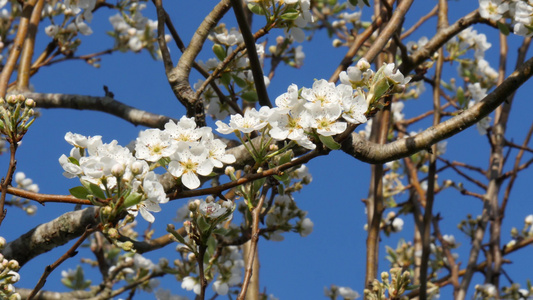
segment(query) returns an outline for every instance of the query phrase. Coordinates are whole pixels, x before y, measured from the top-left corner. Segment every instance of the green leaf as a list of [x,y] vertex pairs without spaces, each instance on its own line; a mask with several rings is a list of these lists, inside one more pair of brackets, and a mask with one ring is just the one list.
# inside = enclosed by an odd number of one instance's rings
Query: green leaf
[[332,150],[337,150],[341,148],[341,145],[334,140],[332,136],[327,136],[319,135],[319,138],[322,143],[327,147]]
[[127,208],[138,204],[141,202],[142,198],[142,194],[141,194],[133,192],[128,195],[124,201],[123,206]]
[[197,219],[197,223],[201,232],[205,234],[210,228],[210,224],[206,221],[205,217],[201,216],[200,215]]
[[248,86],[247,82],[238,76],[234,74],[233,73],[232,77],[234,81],[240,88],[244,88]]
[[254,91],[248,91],[250,92],[246,92],[241,95],[242,99],[247,101],[250,102],[254,103],[258,101],[258,97],[256,92]]
[[289,179],[289,175],[288,174],[284,172],[283,175],[279,176],[280,175],[273,175],[273,177],[277,180],[281,182],[284,182],[288,180]]
[[265,14],[263,8],[259,5],[255,5],[251,3],[248,3],[247,5],[249,10],[253,13],[256,14],[260,15],[264,15]]
[[457,92],[457,99],[461,107],[464,107],[466,103],[466,99],[464,93],[464,89],[462,87],[458,87]]
[[206,254],[210,257],[212,257],[214,253],[216,248],[216,243],[217,245],[215,238],[212,236],[211,235],[207,241],[207,252]]
[[374,99],[372,99],[372,102],[379,100],[382,96],[386,94],[391,88],[392,87],[387,78],[383,77],[382,78],[382,79],[377,82],[373,87],[374,91]]
[[220,79],[221,83],[226,86],[230,86],[229,85],[231,81],[231,75],[228,73],[222,73]]
[[299,17],[300,13],[298,10],[291,8],[292,9],[288,9],[285,13],[280,16],[283,20],[295,20]]
[[291,161],[293,152],[292,151],[288,151],[286,152],[280,156],[279,165],[281,165]]
[[217,227],[214,231],[213,229],[213,233],[219,235],[224,236],[228,235],[231,231],[232,230],[222,227],[218,228]]
[[72,163],[78,166],[80,165],[78,160],[76,158],[72,157],[68,157],[68,160]]
[[212,48],[212,49],[214,53],[220,61],[222,61],[226,58],[227,54],[225,49],[219,44],[214,44]]
[[506,36],[508,36],[510,33],[509,28],[505,23],[501,22],[497,22],[498,30],[499,28],[500,32]]
[[93,183],[90,183],[89,185],[89,189],[91,193],[91,194],[100,199],[105,199],[107,198],[104,193],[102,189],[97,185]]
[[75,187],[68,190],[70,194],[78,199],[87,199],[87,197],[89,193],[86,188],[82,186],[77,186],[79,187]]
[[173,228],[169,223],[167,226],[167,232],[171,233],[179,242],[183,244],[188,245],[184,238],[175,230]]
[[357,6],[358,2],[358,0],[349,0],[350,4],[354,6]]

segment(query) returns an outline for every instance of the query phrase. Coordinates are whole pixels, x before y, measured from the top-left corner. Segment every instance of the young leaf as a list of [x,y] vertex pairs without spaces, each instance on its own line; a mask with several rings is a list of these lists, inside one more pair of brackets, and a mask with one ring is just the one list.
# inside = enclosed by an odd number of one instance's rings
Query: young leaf
[[334,140],[332,136],[325,136],[319,135],[319,138],[322,143],[327,147],[332,150],[337,150],[341,148],[341,145]]
[[78,199],[87,199],[87,197],[89,193],[86,188],[82,186],[77,186],[79,187],[75,187],[68,190],[70,194]]
[[90,183],[89,185],[89,189],[92,194],[93,195],[98,198],[101,199],[106,199],[106,197],[102,189],[97,185],[93,183]]
[[508,36],[510,33],[509,28],[506,24],[501,22],[497,22],[498,30],[499,28],[500,32],[506,36]]
[[227,54],[224,48],[219,44],[214,44],[212,48],[212,49],[214,53],[220,61],[222,61],[226,58]]

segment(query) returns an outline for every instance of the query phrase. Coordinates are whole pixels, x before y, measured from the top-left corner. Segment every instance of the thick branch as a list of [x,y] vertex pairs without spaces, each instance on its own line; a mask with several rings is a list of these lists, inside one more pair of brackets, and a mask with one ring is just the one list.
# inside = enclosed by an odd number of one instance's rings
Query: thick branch
[[348,154],[359,160],[370,163],[383,163],[405,157],[425,149],[438,142],[454,135],[473,125],[496,109],[499,105],[507,99],[507,96],[515,91],[533,75],[533,59],[532,57],[514,72],[498,87],[481,101],[472,107],[458,115],[435,126],[430,127],[416,136],[403,139],[384,145],[375,144],[366,140],[357,133],[353,133],[344,141],[342,149]]
[[153,128],[162,128],[171,118],[163,115],[159,115],[147,112],[127,105],[121,102],[108,97],[98,97],[81,95],[67,94],[28,93],[23,93],[26,97],[34,99],[37,107],[44,108],[68,108],[80,110],[91,110],[104,112],[114,115],[135,125],[140,125]]
[[15,259],[22,266],[34,257],[47,252],[66,243],[72,239],[76,238],[83,234],[88,226],[95,226],[99,221],[96,215],[99,209],[95,207],[89,207],[84,209],[66,213],[59,217],[49,222],[40,225],[21,236],[17,239],[7,244],[2,253],[7,259]]

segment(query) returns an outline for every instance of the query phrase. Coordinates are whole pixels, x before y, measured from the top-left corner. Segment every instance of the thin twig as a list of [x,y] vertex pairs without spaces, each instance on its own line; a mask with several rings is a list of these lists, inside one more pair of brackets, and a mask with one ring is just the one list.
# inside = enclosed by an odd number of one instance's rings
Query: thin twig
[[52,264],[47,266],[37,284],[30,295],[29,294],[28,300],[31,300],[44,285],[48,276],[55,270],[58,266],[69,258],[75,256],[78,248],[87,237],[91,234],[97,230],[93,228],[87,228],[80,238],[76,242],[72,247],[57,260]]

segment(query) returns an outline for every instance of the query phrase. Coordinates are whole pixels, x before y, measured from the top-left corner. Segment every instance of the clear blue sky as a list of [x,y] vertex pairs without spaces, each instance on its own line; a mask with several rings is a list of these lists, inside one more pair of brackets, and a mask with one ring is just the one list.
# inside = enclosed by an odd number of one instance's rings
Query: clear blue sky
[[[300,208],[308,212],[315,225],[313,233],[305,239],[294,233],[286,234],[283,242],[260,241],[261,288],[281,299],[324,299],[323,288],[332,284],[350,287],[362,294],[366,256],[364,227],[366,216],[362,199],[367,197],[370,167],[340,152],[335,152],[326,157],[317,158],[308,164],[314,182],[294,196]],[[104,96],[103,85],[107,85],[118,100],[137,108],[178,118],[185,112],[172,93],[165,77],[162,62],[152,60],[147,53],[137,54],[116,54],[102,57],[101,68],[96,69],[80,61],[66,62],[41,69],[31,80],[37,92],[64,93]],[[71,149],[64,139],[65,132],[71,131],[85,135],[102,135],[104,143],[117,139],[122,146],[135,139],[142,128],[135,127],[115,117],[98,112],[88,112],[60,109],[44,110],[24,139],[18,155],[18,169],[38,183],[42,193],[68,194],[68,189],[79,184],[77,180],[64,178],[57,158]],[[345,52],[346,48],[334,49],[324,32],[318,32],[312,42],[302,44],[306,57],[303,67],[298,70],[284,67],[278,70],[268,90],[272,100],[285,91],[290,84],[311,87],[314,79],[329,78]],[[460,259],[466,259],[470,241],[455,226],[469,213],[476,215],[480,212],[481,204],[479,200],[463,197],[456,191],[451,189],[439,194],[433,211],[440,212],[443,219],[441,230],[446,234],[453,234],[462,246],[458,251]],[[487,168],[489,154],[487,138],[479,135],[475,128],[471,128],[448,140],[448,151],[443,157]],[[70,205],[48,204],[39,208],[36,216],[30,217],[11,207],[0,230],[0,234],[10,241],[37,225],[73,209]],[[518,178],[503,226],[502,243],[508,242],[510,227],[522,227],[525,216],[533,213],[533,206],[528,188],[533,174],[532,170],[527,170]],[[203,19],[210,6],[217,2],[166,1],[165,5],[185,43],[192,35],[194,29]],[[530,98],[533,87],[528,81],[516,96],[508,128],[514,141],[520,144],[530,125],[532,104]],[[90,25],[95,33],[84,38],[79,53],[84,54],[109,48],[114,41],[104,33],[112,28],[108,21],[109,11],[101,8]],[[20,287],[33,287],[47,264],[56,260],[71,243],[30,261],[21,271]],[[533,260],[523,257],[531,249],[525,249],[523,254],[509,256],[510,259],[520,259],[519,263],[503,266],[510,277],[524,287],[533,267]],[[187,200],[178,200],[162,205],[163,211],[155,215],[156,236],[163,235],[166,224],[172,221],[176,211]],[[76,257],[70,259],[50,276],[44,290],[67,291],[59,282],[61,269],[75,268],[81,257],[91,255],[83,249]],[[498,47],[497,31],[485,25],[477,25],[475,29],[486,33],[493,46],[485,55],[493,67],[497,67]],[[405,218],[406,224],[402,232],[390,237],[383,236],[379,252],[384,253],[385,245],[395,247],[400,237],[411,240],[413,231],[412,220]],[[415,6],[405,22],[406,29],[434,7],[437,1],[415,1]],[[431,108],[431,93],[427,91],[420,99],[407,102],[405,113],[408,117]],[[449,1],[452,22],[476,8],[478,1]],[[171,261],[177,257],[174,245],[146,255],[156,262],[158,257],[166,257]],[[171,275],[161,285],[179,295],[195,296],[182,290]],[[411,38],[415,41],[424,34],[430,38],[437,22],[433,19]],[[514,67],[516,44],[522,40],[511,35],[509,67]],[[201,57],[204,61],[213,56],[210,50],[211,43],[207,42]],[[448,178],[457,179],[454,173],[446,172],[439,175],[439,183]],[[0,170],[5,173],[8,157],[4,154],[0,159]],[[281,32],[275,30],[267,37],[270,45]],[[388,270],[389,264],[383,257],[380,261],[380,271]],[[41,34],[37,43],[44,46],[50,38]],[[227,15],[228,27],[234,26],[232,10]],[[448,74],[454,74],[457,65],[446,65]],[[429,125],[427,121],[409,129],[415,131]],[[179,56],[177,48],[171,47],[175,64]],[[99,274],[90,272],[94,284],[100,281]],[[146,15],[155,18],[155,14],[149,3]],[[370,10],[365,9],[362,20],[370,20]],[[474,277],[471,294],[475,283],[483,283],[481,277]],[[139,219],[139,231],[143,230],[147,223]],[[254,26],[262,24],[261,18],[254,18]],[[507,280],[502,278],[502,284],[507,285]]]

